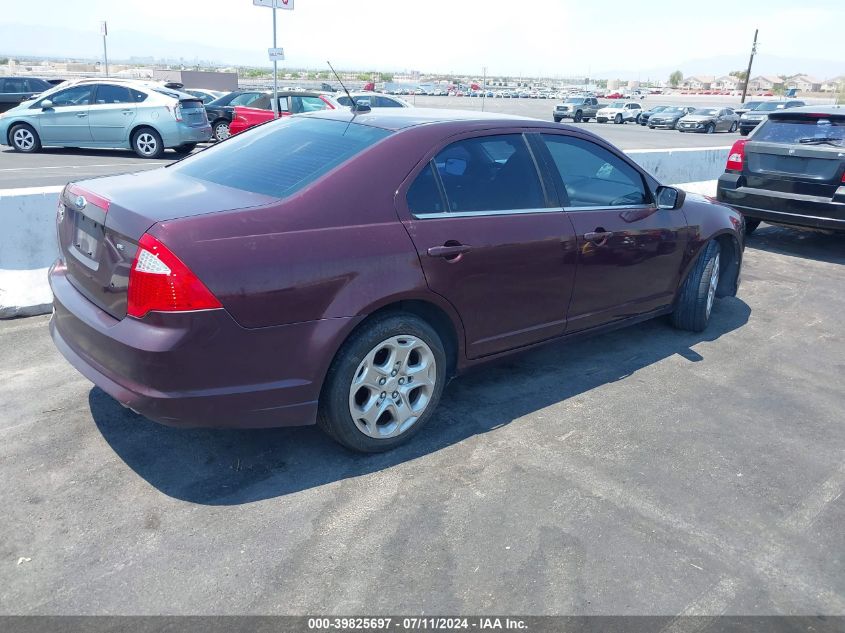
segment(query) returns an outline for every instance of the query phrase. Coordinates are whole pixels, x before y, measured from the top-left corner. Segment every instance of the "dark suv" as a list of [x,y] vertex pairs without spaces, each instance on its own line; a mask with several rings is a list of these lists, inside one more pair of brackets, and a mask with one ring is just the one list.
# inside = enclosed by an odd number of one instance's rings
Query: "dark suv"
[[32,98],[38,94],[54,87],[54,86],[42,79],[29,77],[2,77],[0,80],[0,112],[4,112]]
[[739,139],[731,149],[724,174],[718,179],[717,200],[730,204],[746,217],[746,233],[750,233],[763,221],[845,231],[845,106],[813,106],[773,111],[748,139]]
[[760,103],[753,109],[741,115],[739,130],[741,135],[746,136],[772,113],[781,110],[804,106],[805,102],[797,100],[787,100],[785,101],[767,101]]

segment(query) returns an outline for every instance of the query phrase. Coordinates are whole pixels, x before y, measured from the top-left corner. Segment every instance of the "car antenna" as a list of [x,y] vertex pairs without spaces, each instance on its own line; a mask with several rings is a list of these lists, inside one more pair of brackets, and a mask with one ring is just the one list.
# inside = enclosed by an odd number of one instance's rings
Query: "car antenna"
[[329,61],[327,59],[327,63],[338,81],[348,97],[352,103],[352,112],[363,112],[371,110],[369,106],[364,106],[363,104],[359,106],[348,90],[345,86],[337,73]]

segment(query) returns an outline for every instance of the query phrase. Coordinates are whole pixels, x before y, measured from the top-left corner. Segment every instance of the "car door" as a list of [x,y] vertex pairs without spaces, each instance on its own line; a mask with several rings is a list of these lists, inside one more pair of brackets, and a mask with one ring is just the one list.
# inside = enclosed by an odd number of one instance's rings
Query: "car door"
[[[46,144],[69,145],[92,141],[88,118],[93,89],[93,85],[79,85],[62,90],[36,102],[33,108],[42,110],[35,117],[42,143]],[[53,104],[45,109],[41,104],[48,99]]]
[[598,326],[631,316],[647,313],[667,305],[673,300],[688,237],[686,218],[680,210],[659,210],[641,173],[623,157],[591,140],[567,134],[549,132],[540,135],[547,162],[556,180],[562,204],[571,220],[577,236],[578,260],[575,286],[568,314],[567,333]]
[[472,134],[455,141],[429,156],[401,187],[397,195],[397,208],[417,250],[429,288],[449,301],[459,314],[464,327],[466,355],[475,359],[557,336],[565,332],[566,312],[572,291],[575,268],[575,235],[569,218],[555,205],[538,173],[535,157],[521,131]]
[[89,110],[88,118],[92,140],[98,142],[117,144],[127,141],[130,127],[136,116],[136,103],[128,87],[109,84],[98,84],[95,89],[94,98]]

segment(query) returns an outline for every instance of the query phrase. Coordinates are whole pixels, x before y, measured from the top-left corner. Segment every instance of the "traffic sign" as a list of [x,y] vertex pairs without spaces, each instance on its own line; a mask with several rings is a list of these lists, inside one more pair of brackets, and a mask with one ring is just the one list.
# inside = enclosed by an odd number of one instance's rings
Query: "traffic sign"
[[285,57],[283,48],[268,48],[268,56],[270,61],[284,61]]
[[286,10],[294,10],[294,0],[253,0],[254,5]]

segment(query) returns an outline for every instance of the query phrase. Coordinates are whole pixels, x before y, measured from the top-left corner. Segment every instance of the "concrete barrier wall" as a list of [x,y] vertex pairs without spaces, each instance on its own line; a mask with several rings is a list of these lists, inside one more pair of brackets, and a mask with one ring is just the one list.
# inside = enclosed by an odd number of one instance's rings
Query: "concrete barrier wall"
[[628,156],[662,183],[667,184],[672,184],[716,180],[723,173],[730,146],[723,147],[699,149],[693,148],[684,148],[664,150],[629,150],[625,152]]
[[[52,299],[46,276],[47,270],[58,255],[55,232],[55,220],[57,197],[63,187],[45,187],[40,188],[0,190],[0,266],[0,318],[31,315],[50,312]],[[690,191],[715,195],[715,181],[724,169],[728,147],[702,149],[630,150],[625,153],[664,184],[686,183]]]
[[0,318],[38,314],[49,312],[52,298],[47,281],[47,270],[57,256],[55,220],[58,195],[63,187],[43,187],[20,189],[0,189],[0,270]]

